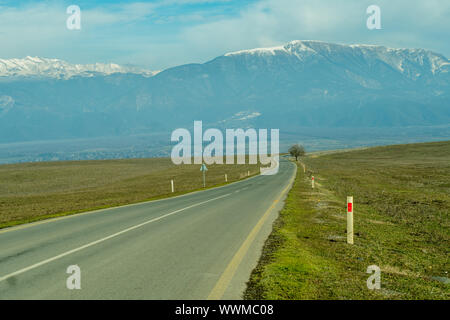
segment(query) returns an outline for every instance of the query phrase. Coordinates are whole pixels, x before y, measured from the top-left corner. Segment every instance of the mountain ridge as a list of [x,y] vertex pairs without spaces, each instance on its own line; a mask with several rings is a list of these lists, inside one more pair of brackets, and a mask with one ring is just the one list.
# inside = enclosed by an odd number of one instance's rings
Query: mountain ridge
[[241,50],[224,54],[227,57],[239,55],[274,55],[284,53],[297,57],[299,60],[303,60],[311,55],[319,55],[323,57],[328,53],[332,52],[335,53],[339,50],[354,51],[346,53],[365,55],[375,55],[378,59],[382,60],[399,71],[403,73],[402,62],[406,60],[412,63],[414,59],[420,64],[429,63],[431,68],[431,73],[436,74],[436,72],[450,73],[450,60],[443,55],[429,50],[418,48],[413,49],[409,48],[394,48],[378,45],[356,44],[347,45],[345,44],[337,44],[314,40],[293,40],[284,45],[272,47]]
[[116,73],[127,73],[140,74],[147,77],[152,76],[158,73],[157,71],[152,71],[135,67],[127,67],[112,63],[77,64],[72,64],[60,59],[36,57],[27,56],[26,58],[0,59],[0,77],[44,77],[60,79],[68,79],[75,76],[91,77],[97,75],[110,75]]
[[[163,70],[153,71],[143,68],[122,66],[115,63],[102,63],[98,62],[90,64],[73,64],[57,58],[48,58],[28,56],[24,58],[0,59],[0,77],[26,76],[36,76],[49,77],[61,79],[66,79],[76,76],[110,75],[116,73],[126,73],[139,74],[149,77],[157,74],[168,69],[179,67],[179,66],[168,68]],[[393,48],[380,45],[362,44],[340,44],[314,40],[293,40],[283,45],[248,49],[228,52],[211,60],[199,64],[204,64],[221,57],[228,57],[247,54],[252,55],[256,54],[263,55],[281,53],[286,53],[295,56],[301,60],[306,57],[299,54],[307,52],[315,54],[322,54],[325,47],[328,51],[332,48],[359,50],[361,53],[366,54],[370,51],[380,53],[381,50],[385,54],[391,53],[404,54],[421,54],[430,58],[432,67],[432,74],[438,70],[446,73],[450,72],[450,60],[443,55],[430,50],[419,48]],[[403,72],[402,68],[397,65],[394,66],[399,70]]]
[[284,45],[272,48],[253,49],[227,53],[201,64],[188,64],[166,69],[152,76],[146,76],[139,73],[87,73],[91,76],[73,76],[66,78],[3,77],[0,82],[0,142],[82,138],[170,132],[179,127],[190,127],[194,120],[202,120],[205,126],[221,128],[278,128],[300,133],[306,127],[334,128],[436,126],[450,123],[450,61],[442,55],[423,49],[393,49],[381,46],[363,45],[343,45],[314,41],[292,41]]

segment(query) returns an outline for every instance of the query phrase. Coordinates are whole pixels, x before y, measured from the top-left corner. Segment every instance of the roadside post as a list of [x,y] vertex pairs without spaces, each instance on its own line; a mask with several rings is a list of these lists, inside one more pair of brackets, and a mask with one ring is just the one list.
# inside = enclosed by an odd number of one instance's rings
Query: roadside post
[[205,189],[206,185],[206,180],[205,175],[207,170],[208,170],[205,164],[203,162],[202,165],[200,169],[201,172],[202,170],[203,176],[203,186]]
[[314,190],[314,183],[315,181],[314,176],[312,176],[312,187]]
[[349,244],[353,244],[353,196],[348,196],[347,199],[347,243]]
[[174,193],[174,182],[175,181],[171,180],[171,192]]
[[250,175],[250,171],[248,171],[247,174],[248,178]]
[[227,174],[225,174],[225,182],[229,181],[227,179]]

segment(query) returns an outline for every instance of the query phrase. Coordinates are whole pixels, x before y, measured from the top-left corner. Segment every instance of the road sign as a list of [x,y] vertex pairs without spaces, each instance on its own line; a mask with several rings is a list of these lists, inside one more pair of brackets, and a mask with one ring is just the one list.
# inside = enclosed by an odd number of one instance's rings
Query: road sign
[[201,172],[202,170],[203,176],[203,186],[205,189],[206,184],[206,180],[205,175],[206,171],[208,170],[205,164],[203,162],[202,165],[200,169]]

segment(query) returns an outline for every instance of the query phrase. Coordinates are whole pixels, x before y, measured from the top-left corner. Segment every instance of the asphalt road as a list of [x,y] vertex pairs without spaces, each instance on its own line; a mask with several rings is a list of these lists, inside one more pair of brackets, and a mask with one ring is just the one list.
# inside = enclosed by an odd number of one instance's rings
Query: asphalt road
[[[167,199],[102,210],[45,221],[0,231],[0,299],[240,299],[252,269],[256,266],[265,240],[270,233],[273,222],[294,177],[295,165],[285,160],[281,160],[278,174],[271,176],[258,176],[221,187]],[[81,289],[67,289],[66,282],[69,276],[66,268],[76,264],[81,270]]]

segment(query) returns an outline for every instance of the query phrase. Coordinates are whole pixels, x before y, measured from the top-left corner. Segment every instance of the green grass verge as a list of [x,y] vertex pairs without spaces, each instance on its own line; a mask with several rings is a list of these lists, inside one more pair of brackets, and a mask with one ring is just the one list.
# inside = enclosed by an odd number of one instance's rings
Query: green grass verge
[[[295,183],[287,197],[284,208],[274,225],[274,230],[265,245],[260,262],[253,272],[244,296],[247,299],[450,299],[449,285],[437,280],[448,278],[449,267],[450,193],[450,142],[434,143],[393,146],[308,157],[304,159],[307,169],[306,173],[299,167]],[[354,219],[355,245],[346,244],[346,195],[354,196]],[[381,268],[381,290],[368,290],[366,283],[369,276],[366,272],[368,266],[374,264]],[[310,175],[315,175],[316,189],[311,189]]]

